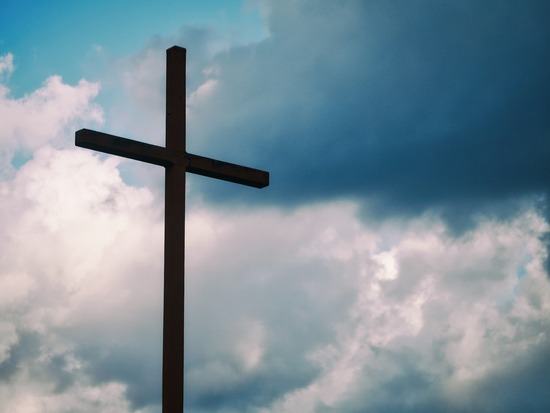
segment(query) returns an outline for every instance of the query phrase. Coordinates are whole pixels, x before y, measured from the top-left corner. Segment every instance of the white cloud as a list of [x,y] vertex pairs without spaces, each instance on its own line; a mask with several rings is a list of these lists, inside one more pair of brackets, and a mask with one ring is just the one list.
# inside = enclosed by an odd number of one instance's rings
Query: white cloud
[[[11,400],[7,399],[5,404],[3,404],[4,411],[8,411],[16,413],[67,413],[76,411],[81,412],[122,413],[129,413],[133,411],[130,407],[129,403],[125,396],[125,386],[119,383],[109,383],[97,386],[83,385],[77,385],[72,387],[67,391],[61,393],[57,393],[47,386],[41,387],[25,387],[20,383],[23,391],[18,391],[13,394]],[[33,380],[29,376],[28,380]]]
[[[34,92],[20,98],[12,98],[9,93],[9,89],[4,85],[0,85],[0,115],[2,119],[0,126],[0,143],[3,152],[12,152],[16,150],[32,151],[46,144],[54,142],[58,144],[69,136],[73,136],[74,130],[88,124],[99,124],[103,122],[103,110],[91,101],[99,94],[100,84],[82,80],[75,86],[65,84],[60,76],[50,76],[41,87]],[[3,59],[4,66],[9,70],[11,59]]]
[[[540,345],[548,345],[548,338],[544,331],[550,325],[550,288],[543,266],[546,251],[539,237],[548,228],[543,219],[532,211],[527,211],[508,224],[489,220],[477,230],[459,239],[452,239],[442,231],[441,224],[427,220],[412,230],[403,229],[400,239],[392,248],[392,254],[378,253],[373,249],[354,258],[357,263],[355,269],[357,294],[348,315],[340,321],[336,340],[309,353],[310,359],[321,368],[320,374],[305,387],[291,391],[264,411],[291,412],[316,412],[323,406],[342,412],[354,397],[363,400],[363,408],[376,405],[380,398],[377,392],[404,373],[402,357],[413,353],[413,365],[442,385],[446,392],[432,397],[447,397],[450,405],[457,403],[458,395],[468,401],[469,391],[500,368],[525,352],[532,352]],[[517,277],[517,269],[526,255],[531,257],[527,279]],[[380,276],[380,262],[391,261],[393,277]],[[353,238],[345,237],[349,250],[353,251],[355,246]],[[525,327],[530,325],[547,326],[541,329]],[[321,306],[323,293],[318,293]],[[319,257],[327,253],[320,250]]]
[[161,45],[154,43],[137,54],[117,61],[114,70],[122,75],[113,74],[115,79],[114,83],[116,99],[109,114],[110,126],[114,133],[159,145],[164,145],[165,95],[165,86],[166,54],[164,49]]
[[[203,207],[189,212],[188,266],[189,313],[202,316],[189,319],[191,336],[187,351],[194,365],[190,379],[188,398],[202,400],[225,389],[227,400],[250,380],[266,374],[272,375],[264,380],[286,381],[292,375],[309,377],[302,386],[288,386],[272,404],[264,404],[258,411],[288,412],[345,411],[354,403],[365,409],[375,406],[401,381],[403,394],[398,403],[444,402],[447,406],[457,406],[460,398],[472,401],[473,391],[504,366],[549,344],[546,331],[550,322],[550,288],[543,264],[546,254],[541,237],[549,227],[535,210],[526,209],[511,221],[485,220],[477,229],[455,239],[440,221],[426,217],[411,222],[387,223],[370,230],[357,219],[354,204],[337,203],[303,208],[289,214],[265,211],[222,214]],[[251,369],[237,370],[231,349],[239,330],[239,320],[252,316],[265,328],[261,362]],[[288,378],[278,364],[282,358],[293,367]],[[224,376],[223,385],[215,379]]]
[[[111,158],[101,161],[89,152],[77,149],[58,150],[44,146],[18,171],[14,179],[1,184],[0,221],[5,235],[0,242],[2,261],[0,277],[1,294],[10,295],[2,303],[0,354],[4,363],[4,378],[12,384],[3,386],[0,411],[50,412],[77,411],[130,411],[125,382],[106,379],[96,384],[94,369],[100,364],[102,356],[82,355],[91,348],[106,353],[123,344],[130,353],[133,336],[142,329],[155,331],[160,311],[162,260],[162,217],[149,190],[131,187],[124,184],[116,167],[118,162]],[[145,336],[141,344],[160,341],[160,335],[151,339]]]
[[[13,60],[13,54],[9,53],[6,54],[2,56],[0,54],[0,79],[4,76],[10,76],[14,69]],[[6,75],[3,74],[6,73]]]

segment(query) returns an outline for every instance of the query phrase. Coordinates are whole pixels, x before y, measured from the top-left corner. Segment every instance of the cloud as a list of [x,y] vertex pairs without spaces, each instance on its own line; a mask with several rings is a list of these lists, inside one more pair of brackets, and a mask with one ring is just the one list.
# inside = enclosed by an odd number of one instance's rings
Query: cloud
[[[189,212],[188,313],[202,316],[188,318],[187,353],[187,402],[192,411],[310,412],[327,411],[341,412],[376,411],[391,405],[397,411],[460,411],[472,404],[484,409],[500,392],[492,380],[514,381],[514,365],[521,366],[525,381],[540,388],[536,354],[546,354],[549,344],[546,333],[550,316],[550,290],[543,264],[546,254],[540,235],[548,229],[544,219],[534,209],[525,209],[511,221],[485,220],[477,229],[457,238],[449,235],[443,222],[429,216],[407,223],[387,223],[375,230],[361,222],[357,214],[359,205],[338,203],[304,207],[289,214],[273,211],[230,213],[200,208]],[[241,338],[251,346],[261,344],[261,356],[251,368],[242,358]],[[517,392],[506,400],[518,407],[525,394]],[[249,337],[263,330],[260,342]],[[492,390],[482,397],[479,388]],[[544,406],[544,398],[537,399],[538,406]]]
[[[91,411],[97,406],[104,406],[105,411],[130,411],[128,395],[134,391],[135,382],[158,379],[160,372],[154,362],[138,371],[149,379],[124,370],[124,362],[134,364],[136,359],[111,358],[123,348],[126,355],[154,359],[159,357],[161,334],[162,217],[149,190],[130,187],[124,184],[112,158],[103,161],[83,150],[61,150],[45,147],[36,152],[31,160],[20,169],[13,180],[2,183],[0,217],[5,235],[2,240],[2,271],[0,275],[0,285],[9,289],[9,299],[2,301],[2,337],[0,341],[2,378],[6,381],[1,411],[12,406],[25,406],[13,411]],[[159,387],[150,389],[135,397],[134,402],[156,396]],[[140,336],[143,329],[153,332],[152,337]]]
[[[549,228],[536,209],[526,207],[510,221],[487,220],[460,238],[450,236],[443,222],[429,215],[413,220],[369,224],[359,218],[359,203],[339,202],[302,207],[291,211],[276,209],[236,209],[230,212],[195,202],[188,211],[187,262],[186,404],[190,412],[217,411],[281,412],[374,411],[388,405],[401,412],[421,408],[433,411],[459,411],[471,402],[482,408],[487,405],[478,389],[486,389],[496,398],[500,392],[495,383],[511,383],[517,365],[526,384],[540,381],[539,359],[547,354],[550,290],[542,264],[546,254],[539,236]],[[9,181],[3,183],[0,217],[8,237],[2,238],[2,269],[0,283],[13,289],[15,295],[2,303],[1,374],[2,410],[24,405],[27,411],[70,411],[158,411],[160,378],[162,271],[162,210],[147,189],[128,186],[121,180],[114,158],[102,160],[85,150],[43,148]],[[507,396],[511,406],[521,405],[523,393]]]
[[[262,199],[266,202],[297,204],[338,197],[360,200],[365,211],[383,217],[403,215],[415,216],[429,210],[438,211],[458,227],[464,227],[471,216],[519,198],[546,193],[549,155],[547,110],[550,88],[546,74],[549,59],[544,47],[550,38],[547,18],[550,14],[547,3],[533,0],[530,5],[463,2],[420,3],[347,1],[336,5],[287,2],[269,3],[268,23],[271,36],[258,43],[216,55],[209,80],[217,82],[209,94],[195,101],[188,116],[190,135],[201,151],[271,170],[273,185]],[[219,186],[204,190],[217,201],[247,195]]]
[[[68,135],[72,137],[76,126],[100,124],[104,121],[102,109],[96,104],[92,102],[99,92],[100,84],[82,80],[75,86],[66,85],[60,76],[55,75],[48,78],[40,88],[31,93],[20,98],[11,98],[9,89],[5,84],[0,84],[0,112],[2,119],[0,126],[0,143],[2,147],[2,157],[9,163],[17,151],[28,154],[47,144],[66,145]],[[12,55],[8,54],[0,60],[0,73],[3,69],[9,72],[13,70]]]
[[108,78],[103,81],[105,92],[113,96],[108,116],[108,125],[114,133],[164,146],[166,49],[175,45],[182,46],[190,45],[187,58],[187,76],[186,81],[188,96],[196,94],[196,89],[205,89],[204,83],[209,81],[209,74],[214,68],[210,67],[213,56],[223,50],[228,50],[231,46],[223,36],[212,28],[197,26],[184,26],[176,33],[168,37],[154,36],[136,54],[111,59],[107,64]]
[[[9,53],[5,54],[7,55],[0,56],[0,76],[10,76],[14,69],[13,60],[13,54]],[[3,75],[5,71],[6,75]]]

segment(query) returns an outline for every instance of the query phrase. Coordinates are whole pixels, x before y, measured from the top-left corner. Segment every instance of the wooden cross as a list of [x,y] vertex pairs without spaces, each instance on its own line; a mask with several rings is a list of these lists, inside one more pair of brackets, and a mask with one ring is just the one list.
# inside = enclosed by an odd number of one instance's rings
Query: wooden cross
[[163,347],[162,392],[162,408],[164,413],[179,413],[183,411],[184,337],[184,252],[185,230],[185,173],[189,172],[258,188],[269,186],[269,173],[263,171],[191,154],[186,152],[186,83],[185,79],[186,61],[186,49],[175,46],[167,50],[166,97],[166,147],[157,146],[90,130],[83,129],[76,132],[75,139],[76,146],[92,149],[165,167],[165,242],[164,267]]

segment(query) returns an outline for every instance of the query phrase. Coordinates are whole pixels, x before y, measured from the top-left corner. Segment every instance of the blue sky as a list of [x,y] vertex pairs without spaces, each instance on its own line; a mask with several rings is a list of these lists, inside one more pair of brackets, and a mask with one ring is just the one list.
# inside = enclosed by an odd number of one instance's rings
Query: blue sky
[[2,31],[2,47],[17,52],[18,69],[12,76],[19,93],[27,93],[40,85],[44,79],[54,73],[63,75],[67,82],[75,82],[85,75],[98,77],[98,73],[88,73],[85,66],[91,53],[97,45],[113,56],[126,55],[136,52],[154,36],[167,36],[177,34],[184,24],[197,27],[204,26],[220,32],[237,31],[245,39],[255,39],[261,26],[257,9],[244,7],[239,1],[213,1],[209,2],[168,0],[154,6],[130,1],[118,1],[114,3],[86,1],[78,3],[63,1],[48,3],[37,1],[4,1],[0,6],[3,18]]
[[549,6],[547,2],[363,1],[257,1],[167,1],[154,6],[141,2],[2,2],[0,9],[0,326],[0,412],[160,412],[163,215],[163,170],[74,147],[74,131],[85,127],[160,145],[164,143],[165,50],[175,44],[187,48],[187,139],[190,152],[271,171],[271,186],[260,191],[188,175],[186,274],[186,412],[207,413],[549,411],[547,371],[550,363],[550,288],[548,270],[550,119]]

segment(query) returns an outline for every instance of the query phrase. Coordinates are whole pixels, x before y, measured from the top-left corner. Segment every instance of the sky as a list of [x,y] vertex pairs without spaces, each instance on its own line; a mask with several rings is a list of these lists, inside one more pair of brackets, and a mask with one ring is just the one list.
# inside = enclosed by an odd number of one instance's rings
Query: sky
[[162,168],[74,147],[74,131],[87,128],[159,145],[164,145],[165,50],[174,45],[187,48],[187,144],[189,152],[270,171],[270,187],[259,190],[188,174],[186,216],[185,411],[191,413],[550,412],[550,208],[550,24],[549,1],[412,1],[200,0],[151,2],[2,0],[0,8],[0,413],[161,413],[161,380],[164,175]]

